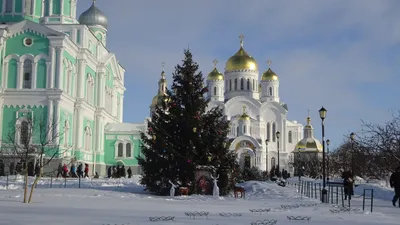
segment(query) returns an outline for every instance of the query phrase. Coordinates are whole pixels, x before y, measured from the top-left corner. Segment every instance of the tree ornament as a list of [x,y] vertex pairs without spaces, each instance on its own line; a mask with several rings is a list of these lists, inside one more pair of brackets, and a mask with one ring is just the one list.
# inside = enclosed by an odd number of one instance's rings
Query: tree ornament
[[194,134],[195,132],[196,134],[197,129],[195,126],[193,129]]

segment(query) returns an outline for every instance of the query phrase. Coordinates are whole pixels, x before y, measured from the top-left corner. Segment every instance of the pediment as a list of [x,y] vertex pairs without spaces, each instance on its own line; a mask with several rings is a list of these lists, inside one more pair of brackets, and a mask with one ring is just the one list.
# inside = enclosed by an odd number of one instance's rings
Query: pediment
[[28,31],[35,33],[45,37],[53,36],[57,36],[64,37],[67,35],[63,33],[52,29],[48,27],[28,20],[25,20],[18,23],[13,24],[7,27],[6,29],[8,33],[8,36],[11,37],[16,36],[25,32]]
[[108,67],[109,65],[111,69],[113,74],[114,74],[114,78],[115,76],[119,81],[123,82],[123,77],[121,72],[118,66],[118,63],[116,59],[115,54],[109,53],[104,57],[103,58],[102,63]]

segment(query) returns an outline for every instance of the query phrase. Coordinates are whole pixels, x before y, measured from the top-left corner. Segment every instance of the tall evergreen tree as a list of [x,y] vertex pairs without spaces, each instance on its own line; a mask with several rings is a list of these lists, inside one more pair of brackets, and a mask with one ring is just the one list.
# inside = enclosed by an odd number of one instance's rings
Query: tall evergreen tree
[[160,105],[156,107],[151,119],[148,123],[148,130],[141,134],[143,144],[141,148],[142,153],[138,158],[139,165],[141,166],[143,173],[142,184],[146,185],[147,189],[153,192],[158,192],[163,188],[170,187],[169,180],[175,183],[179,183],[183,186],[189,186],[193,190],[195,182],[195,174],[197,166],[202,165],[214,166],[220,176],[220,186],[221,194],[227,194],[231,185],[229,178],[235,162],[235,155],[227,150],[226,139],[229,129],[229,123],[223,114],[222,109],[216,108],[207,111],[208,100],[204,96],[208,89],[203,84],[203,78],[202,73],[198,71],[198,64],[193,61],[191,52],[185,49],[184,53],[185,57],[181,65],[177,65],[173,74],[173,82],[170,90],[167,90],[167,96],[163,97]]

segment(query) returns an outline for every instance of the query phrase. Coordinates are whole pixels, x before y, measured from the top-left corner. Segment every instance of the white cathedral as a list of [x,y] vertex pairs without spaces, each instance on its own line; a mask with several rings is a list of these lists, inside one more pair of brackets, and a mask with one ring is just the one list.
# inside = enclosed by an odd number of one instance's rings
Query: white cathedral
[[[270,69],[271,61],[268,62],[268,69],[260,75],[259,68],[256,60],[245,51],[243,45],[243,34],[240,37],[240,48],[237,53],[230,57],[226,63],[224,73],[219,72],[217,68],[217,61],[214,59],[214,68],[208,75],[206,80],[209,91],[207,96],[210,100],[209,109],[217,106],[223,108],[227,119],[231,121],[231,130],[228,136],[230,143],[230,150],[235,151],[238,157],[239,163],[243,166],[246,157],[250,159],[250,166],[263,170],[270,171],[272,167],[278,166],[278,159],[280,170],[284,169],[293,173],[293,153],[298,152],[312,152],[319,153],[323,150],[319,141],[315,139],[312,132],[303,139],[303,133],[313,129],[308,116],[308,126],[304,127],[303,131],[303,125],[295,121],[291,121],[287,119],[288,107],[280,100],[279,93],[279,77]],[[152,111],[159,100],[158,96],[164,95],[167,82],[163,70],[159,84],[158,94],[154,97],[150,108]]]

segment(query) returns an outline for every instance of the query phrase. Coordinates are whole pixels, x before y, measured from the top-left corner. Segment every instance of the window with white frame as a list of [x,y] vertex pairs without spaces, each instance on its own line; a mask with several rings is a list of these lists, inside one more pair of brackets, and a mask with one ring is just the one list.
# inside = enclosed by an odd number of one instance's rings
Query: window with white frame
[[277,123],[273,122],[272,127],[272,141],[275,142],[276,142],[276,124]]
[[128,140],[120,140],[115,143],[115,158],[132,158],[133,154],[133,147],[132,143]]
[[22,117],[16,121],[16,122],[15,143],[21,145],[28,145],[32,142],[31,137],[31,125],[29,121],[26,117]]
[[13,12],[14,2],[14,0],[6,0],[5,5],[5,13],[9,13]]
[[86,101],[89,103],[93,103],[94,84],[94,79],[92,75],[91,74],[87,74],[86,91]]
[[266,127],[267,135],[267,140],[270,141],[271,141],[271,126],[270,122],[268,122]]
[[292,131],[289,131],[288,134],[288,142],[291,143],[293,142],[293,138]]
[[29,143],[29,125],[28,121],[24,121],[21,123],[20,132],[20,143],[21,145],[25,145]]
[[32,83],[32,61],[28,59],[24,61],[23,70],[23,83],[22,88],[25,89],[31,89]]
[[117,157],[123,157],[123,152],[124,154],[123,150],[123,146],[124,148],[123,143],[119,143],[118,146],[118,152]]
[[125,149],[126,155],[125,153],[126,158],[128,158],[132,157],[131,147],[131,143],[126,143],[126,151]]
[[87,151],[90,151],[91,149],[92,135],[92,131],[90,127],[88,125],[85,129],[85,148],[83,148]]

